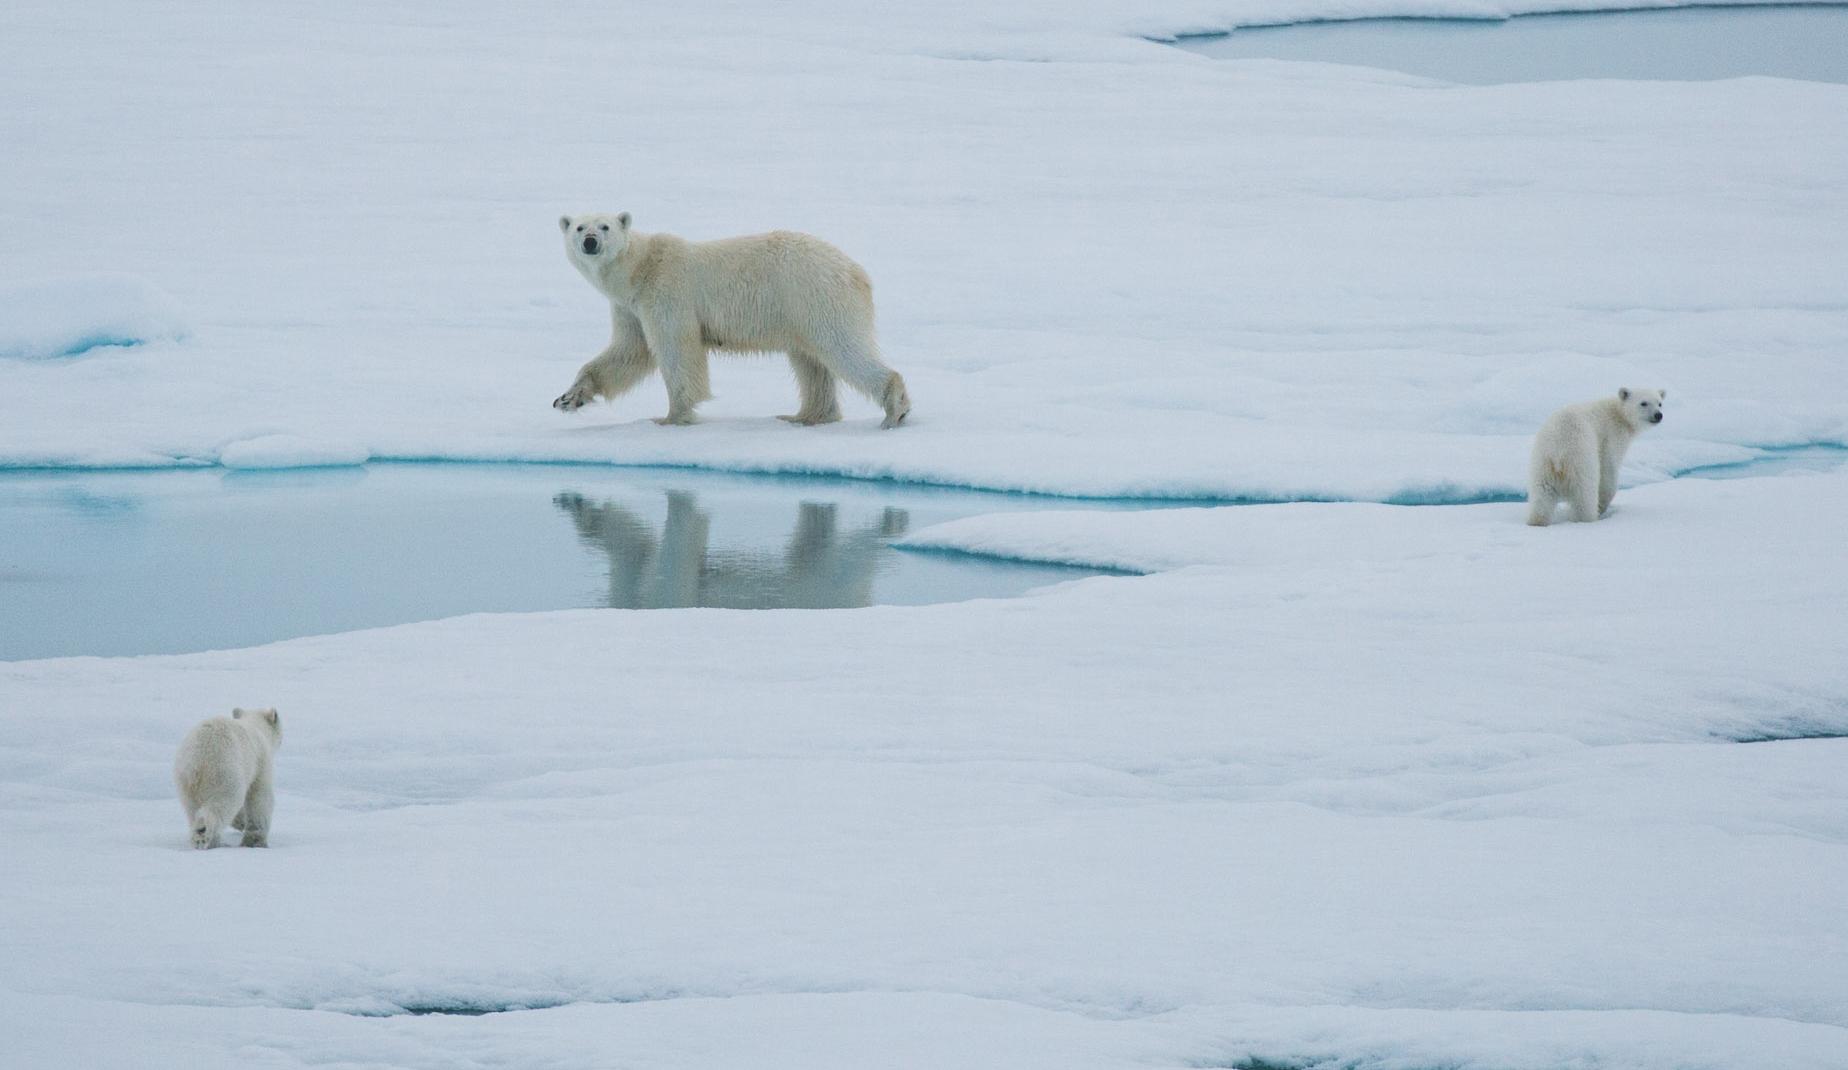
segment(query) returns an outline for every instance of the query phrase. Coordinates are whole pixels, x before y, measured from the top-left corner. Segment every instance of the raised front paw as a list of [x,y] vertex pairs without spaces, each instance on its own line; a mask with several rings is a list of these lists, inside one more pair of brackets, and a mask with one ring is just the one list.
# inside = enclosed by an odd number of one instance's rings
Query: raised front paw
[[556,399],[551,405],[556,409],[566,412],[572,412],[582,407],[593,399],[590,393],[583,385],[575,385]]

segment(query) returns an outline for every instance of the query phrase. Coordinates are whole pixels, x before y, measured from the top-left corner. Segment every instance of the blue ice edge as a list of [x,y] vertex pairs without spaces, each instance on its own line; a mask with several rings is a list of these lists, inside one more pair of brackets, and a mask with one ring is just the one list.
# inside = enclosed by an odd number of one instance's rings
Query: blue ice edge
[[64,358],[80,356],[95,349],[111,347],[120,348],[130,348],[149,344],[150,339],[138,337],[106,335],[79,338],[62,350],[52,355],[53,358]]
[[1509,10],[1471,10],[1460,7],[1454,11],[1428,11],[1393,14],[1383,13],[1306,15],[1298,18],[1237,20],[1209,27],[1137,35],[1154,44],[1169,45],[1225,38],[1238,31],[1336,23],[1395,22],[1427,22],[1502,23],[1535,17],[1643,13],[1692,9],[1707,10],[1844,6],[1843,0],[1655,0],[1616,0],[1595,7],[1576,7],[1561,3],[1541,3]]
[[[1359,503],[1401,506],[1452,506],[1519,502],[1525,500],[1524,489],[1469,489],[1450,483],[1404,489],[1382,498],[1314,494],[1284,495],[1260,494],[1206,495],[1150,493],[1106,494],[1003,488],[962,481],[855,474],[837,469],[787,467],[762,469],[743,465],[661,462],[629,463],[611,460],[491,459],[412,455],[377,455],[357,465],[333,462],[244,468],[201,457],[150,458],[146,463],[16,463],[0,461],[0,474],[121,473],[214,469],[254,476],[377,466],[543,467],[701,472],[772,481],[823,483],[882,484],[1004,496],[1118,504],[1133,503],[1175,507]],[[1823,440],[1773,445],[1735,444],[1760,455],[1740,460],[1666,469],[1669,479],[1748,471],[1758,466],[1772,466],[1788,456],[1804,452],[1840,453],[1840,463],[1848,463],[1848,442]]]
[[123,334],[99,334],[80,337],[55,350],[0,349],[0,358],[32,361],[37,360],[53,361],[79,357],[97,350],[106,348],[127,349],[151,344],[155,339]]
[[[1244,505],[1310,503],[1380,504],[1394,506],[1447,506],[1525,502],[1525,492],[1489,492],[1447,494],[1443,487],[1403,492],[1381,500],[1324,497],[1200,499],[1196,500],[1144,498],[1093,498],[1088,500],[1107,502],[1144,502],[1183,507],[1189,505]],[[1760,455],[1740,461],[1704,464],[1667,469],[1669,479],[1708,478],[1727,472],[1745,473],[1755,467],[1774,466],[1792,454],[1813,453],[1839,454],[1832,460],[1834,464],[1848,464],[1848,444],[1826,441],[1772,446],[1740,446],[1759,451]],[[1107,575],[1132,576],[1150,574],[1144,570],[1096,562],[1056,561],[1030,554],[923,543],[911,544],[895,543],[894,548],[908,553],[954,557],[973,557],[1024,564],[1069,566]],[[1750,742],[1805,738],[1834,738],[1834,733],[1800,729],[1788,734],[1773,734],[1743,738],[1726,737],[1732,742]]]

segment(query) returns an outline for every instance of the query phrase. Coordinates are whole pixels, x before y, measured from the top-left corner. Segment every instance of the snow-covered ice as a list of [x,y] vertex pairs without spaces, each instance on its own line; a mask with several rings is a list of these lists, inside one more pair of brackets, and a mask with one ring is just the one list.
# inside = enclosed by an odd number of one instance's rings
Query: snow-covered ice
[[289,434],[270,434],[229,442],[218,451],[218,463],[230,469],[283,469],[313,467],[345,467],[365,464],[369,457],[364,450],[350,443],[320,442]]
[[144,279],[122,274],[101,273],[76,275],[0,285],[0,358],[76,357],[102,347],[122,347],[182,339],[186,333],[185,323],[172,298]]
[[[63,290],[0,323],[37,356],[0,360],[0,465],[60,467],[355,464],[377,459],[570,460],[844,474],[1080,495],[1343,500],[1130,514],[1017,513],[911,532],[915,545],[1150,573],[1082,580],[1019,599],[810,613],[679,610],[479,615],[200,655],[0,662],[0,1067],[1109,1067],[1848,1067],[1848,659],[1843,659],[1848,471],[1714,482],[1669,477],[1778,446],[1848,442],[1848,87],[1772,79],[1463,86],[1345,67],[1207,60],[1149,39],[1289,18],[1508,12],[1584,5],[1425,0],[1037,0],[1011,5],[369,5],[333,0],[298,9],[21,2],[0,31],[0,286],[108,273],[135,286]],[[717,360],[702,426],[659,429],[660,384],[568,417],[548,405],[607,335],[605,309],[562,260],[553,220],[583,209],[632,210],[639,226],[703,238],[786,226],[820,233],[870,269],[887,357],[911,382],[913,423],[882,434],[862,398],[831,428],[783,426],[794,387],[778,362]],[[1533,531],[1510,502],[1422,507],[1518,494],[1529,437],[1548,411],[1631,383],[1669,388],[1669,421],[1637,442],[1611,519]],[[191,853],[166,769],[187,726],[234,705],[278,705],[287,721],[271,850]],[[158,291],[185,313],[116,346],[49,360]]]
[[[1738,446],[1848,441],[1844,378],[1848,117],[1843,86],[1778,80],[1455,87],[1361,70],[1213,61],[1135,36],[1232,25],[1266,5],[1093,3],[865,10],[816,4],[739,8],[560,6],[544,16],[474,6],[400,18],[342,2],[291,16],[126,6],[112,21],[92,6],[14,4],[0,54],[9,232],[0,278],[35,278],[86,265],[94,255],[159,284],[190,310],[193,337],[66,366],[0,362],[0,463],[106,465],[216,461],[230,443],[285,433],[372,458],[593,460],[880,476],[1060,493],[1387,499],[1518,491],[1528,434],[1554,408],[1631,382],[1669,387],[1678,411],[1631,455],[1636,479],[1734,457]],[[702,429],[655,428],[666,401],[657,380],[619,402],[566,417],[548,405],[608,337],[604,304],[563,261],[554,224],[561,211],[631,209],[639,226],[703,238],[782,227],[818,232],[869,267],[887,356],[909,379],[917,406],[907,435],[873,435],[865,399],[849,398],[847,424],[807,431],[770,420],[794,399],[782,362],[718,359]],[[106,49],[112,32],[134,41],[91,78],[69,77],[72,49]]]
[[[535,1045],[558,1065],[811,1065],[811,1049],[844,1062],[905,1065],[974,1028],[955,1065],[1022,1066],[984,1030],[1045,1038],[1042,1065],[1212,1065],[1251,1056],[1385,1066],[1839,1066],[1848,1054],[1848,964],[1839,891],[1848,876],[1848,738],[1732,742],[1848,733],[1848,666],[1839,655],[1848,572],[1822,568],[1848,519],[1848,473],[1640,488],[1604,524],[1529,530],[1514,505],[1432,508],[1329,504],[1102,515],[1099,529],[1175,528],[1209,562],[1145,577],[1088,579],[1024,599],[834,613],[689,611],[481,616],[175,659],[29,661],[0,666],[8,880],[1,886],[8,1032],[72,1047],[72,1065],[132,1065],[117,1049],[143,1033],[258,1063],[441,1066],[482,1045]],[[260,698],[288,718],[272,850],[190,853],[166,772],[175,738],[202,710]],[[493,1017],[352,1025],[340,1016],[563,1005]],[[792,1008],[769,1051],[748,1022]],[[1057,536],[1059,513],[1016,517]]]

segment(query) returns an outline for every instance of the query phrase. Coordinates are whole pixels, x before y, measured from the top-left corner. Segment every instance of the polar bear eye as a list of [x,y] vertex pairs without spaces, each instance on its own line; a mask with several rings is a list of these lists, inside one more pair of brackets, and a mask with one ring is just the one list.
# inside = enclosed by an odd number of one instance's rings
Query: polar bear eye
[[586,229],[584,225],[579,225],[575,228],[578,232],[582,232]]
[[599,225],[599,230],[605,232],[609,232],[609,227],[606,223],[602,225]]

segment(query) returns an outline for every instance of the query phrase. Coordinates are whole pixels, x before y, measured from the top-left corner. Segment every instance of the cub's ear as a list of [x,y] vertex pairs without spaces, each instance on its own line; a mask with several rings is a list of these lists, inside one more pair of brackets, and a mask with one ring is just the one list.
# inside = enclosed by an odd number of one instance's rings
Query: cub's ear
[[1665,400],[1667,395],[1667,391],[1665,389],[1661,389],[1657,391],[1659,398]]
[[1619,389],[1618,396],[1621,401],[1628,401],[1631,395],[1631,391],[1626,387]]
[[272,727],[278,725],[279,721],[278,713],[276,709],[273,708],[263,711],[263,718]]
[[242,708],[234,708],[232,712],[232,717],[235,719],[241,719],[244,715],[246,711]]
[[631,221],[631,214],[625,211],[621,213],[617,216],[617,220],[621,228],[625,231],[629,229]]
[[561,216],[559,220],[559,227],[562,233],[570,230],[572,223],[572,218],[568,216]]

